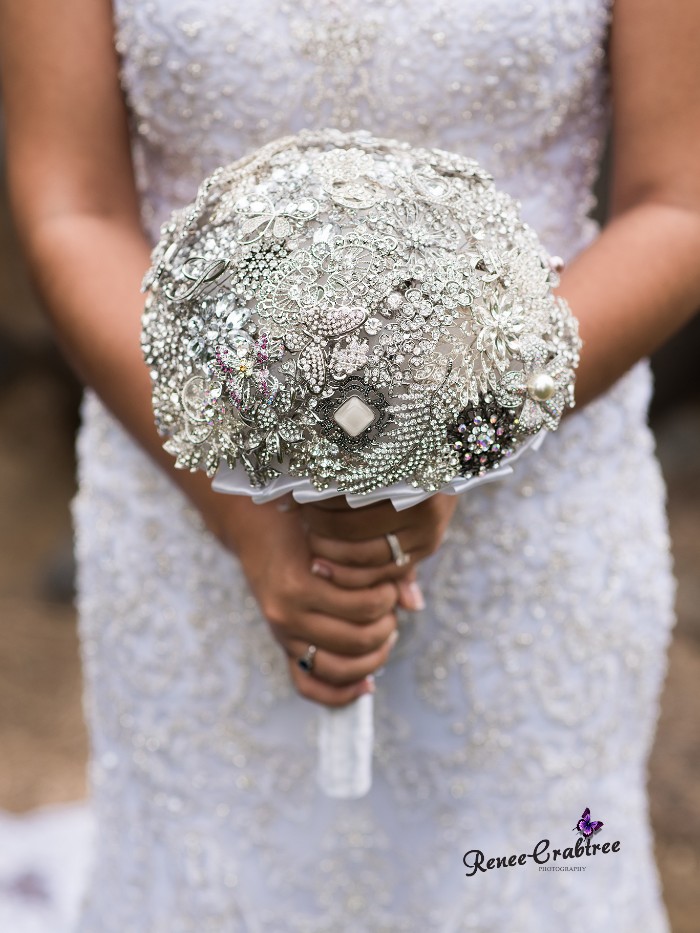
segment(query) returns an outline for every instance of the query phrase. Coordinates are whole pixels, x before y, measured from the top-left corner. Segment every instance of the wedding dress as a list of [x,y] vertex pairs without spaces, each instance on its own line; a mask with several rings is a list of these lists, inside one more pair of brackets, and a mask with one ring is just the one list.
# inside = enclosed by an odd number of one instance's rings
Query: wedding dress
[[[643,360],[602,397],[567,419],[538,452],[522,457],[513,476],[463,494],[443,545],[418,571],[428,609],[399,618],[401,637],[377,685],[374,784],[360,800],[327,799],[315,784],[317,707],[297,695],[289,682],[286,658],[258,610],[235,559],[205,532],[198,515],[88,390],[79,440],[79,492],[74,502],[86,712],[93,742],[90,775],[97,825],[95,860],[79,923],[80,933],[364,933],[518,933],[584,930],[657,933],[668,929],[652,852],[645,782],[671,628],[673,590],[662,482],[646,420],[651,371]],[[115,22],[145,226],[153,241],[171,208],[190,201],[203,175],[270,140],[306,126],[352,128],[472,155],[513,195],[549,250],[570,259],[597,235],[588,212],[609,109],[605,49],[612,0],[115,0]],[[594,841],[620,844],[614,850],[553,862],[553,849],[574,846],[572,829],[586,806],[604,825]],[[464,853],[480,849],[486,859],[530,853],[541,839],[551,840],[549,868],[585,868],[542,872],[533,858],[469,875]]]

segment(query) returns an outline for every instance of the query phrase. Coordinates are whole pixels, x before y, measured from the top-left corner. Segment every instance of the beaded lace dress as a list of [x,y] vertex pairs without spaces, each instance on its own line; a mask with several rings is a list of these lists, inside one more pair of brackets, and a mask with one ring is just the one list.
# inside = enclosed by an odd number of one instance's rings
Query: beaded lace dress
[[[291,688],[284,654],[261,617],[236,561],[204,530],[198,515],[88,391],[79,443],[80,490],[74,502],[86,712],[92,736],[91,784],[98,829],[94,866],[83,905],[79,933],[400,933],[524,933],[561,930],[660,933],[668,928],[652,853],[645,782],[672,622],[673,589],[662,483],[646,421],[651,376],[644,360],[599,399],[573,415],[509,476],[463,495],[441,550],[419,568],[428,609],[400,615],[401,638],[376,686],[374,784],[359,801],[324,798],[315,782],[317,709]],[[268,141],[306,126],[360,129],[474,156],[514,197],[550,252],[571,258],[597,234],[587,215],[608,114],[605,48],[612,0],[252,0],[115,0],[115,22],[145,226],[154,241],[169,210],[191,200],[203,175]],[[586,870],[542,872],[533,859],[468,875],[462,856],[477,848],[486,859],[528,853],[543,838],[562,851],[576,841],[572,828],[586,805],[605,825],[594,841],[620,843],[617,851],[546,863]]]

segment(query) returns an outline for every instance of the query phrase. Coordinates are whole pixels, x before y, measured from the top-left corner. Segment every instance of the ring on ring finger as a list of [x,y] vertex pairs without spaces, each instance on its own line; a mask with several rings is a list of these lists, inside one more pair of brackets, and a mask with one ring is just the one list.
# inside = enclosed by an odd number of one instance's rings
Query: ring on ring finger
[[392,533],[386,533],[385,537],[390,549],[393,561],[398,567],[404,567],[409,563],[411,559],[410,555],[404,552],[396,535]]
[[310,675],[313,673],[316,651],[317,653],[317,647],[310,643],[305,653],[301,657],[297,658],[297,664],[301,670]]

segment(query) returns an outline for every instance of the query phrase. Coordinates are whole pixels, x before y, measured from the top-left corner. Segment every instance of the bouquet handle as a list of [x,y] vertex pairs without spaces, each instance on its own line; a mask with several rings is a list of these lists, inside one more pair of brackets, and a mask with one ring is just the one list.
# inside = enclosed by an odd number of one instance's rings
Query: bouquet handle
[[368,692],[346,706],[336,708],[322,707],[319,712],[318,733],[318,784],[327,796],[337,798],[357,798],[369,793],[372,781],[372,759],[374,739],[374,696]]

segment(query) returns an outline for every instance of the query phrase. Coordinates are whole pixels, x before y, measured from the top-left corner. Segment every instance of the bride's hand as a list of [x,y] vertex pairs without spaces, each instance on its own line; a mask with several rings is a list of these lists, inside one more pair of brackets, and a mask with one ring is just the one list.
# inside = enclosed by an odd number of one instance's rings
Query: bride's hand
[[[386,580],[352,590],[342,588],[311,572],[312,559],[299,511],[281,512],[275,503],[257,506],[232,496],[230,501],[221,503],[215,531],[226,546],[237,554],[250,586],[274,636],[287,654],[291,679],[298,692],[307,699],[329,706],[343,706],[374,687],[366,678],[386,663],[393,644],[392,634],[396,629],[395,609],[398,597],[396,584]],[[297,663],[310,644],[317,646],[312,676],[302,670]]]
[[[456,506],[458,497],[437,494],[408,509],[398,511],[387,501],[355,509],[350,508],[342,496],[302,506],[301,511],[308,536],[309,548],[313,555],[312,572],[348,589],[372,587],[383,581],[392,580],[398,584],[402,604],[407,608],[422,609],[422,597],[415,581],[415,565],[438,549]],[[411,559],[402,567],[395,563],[386,534],[395,534],[402,551]]]

